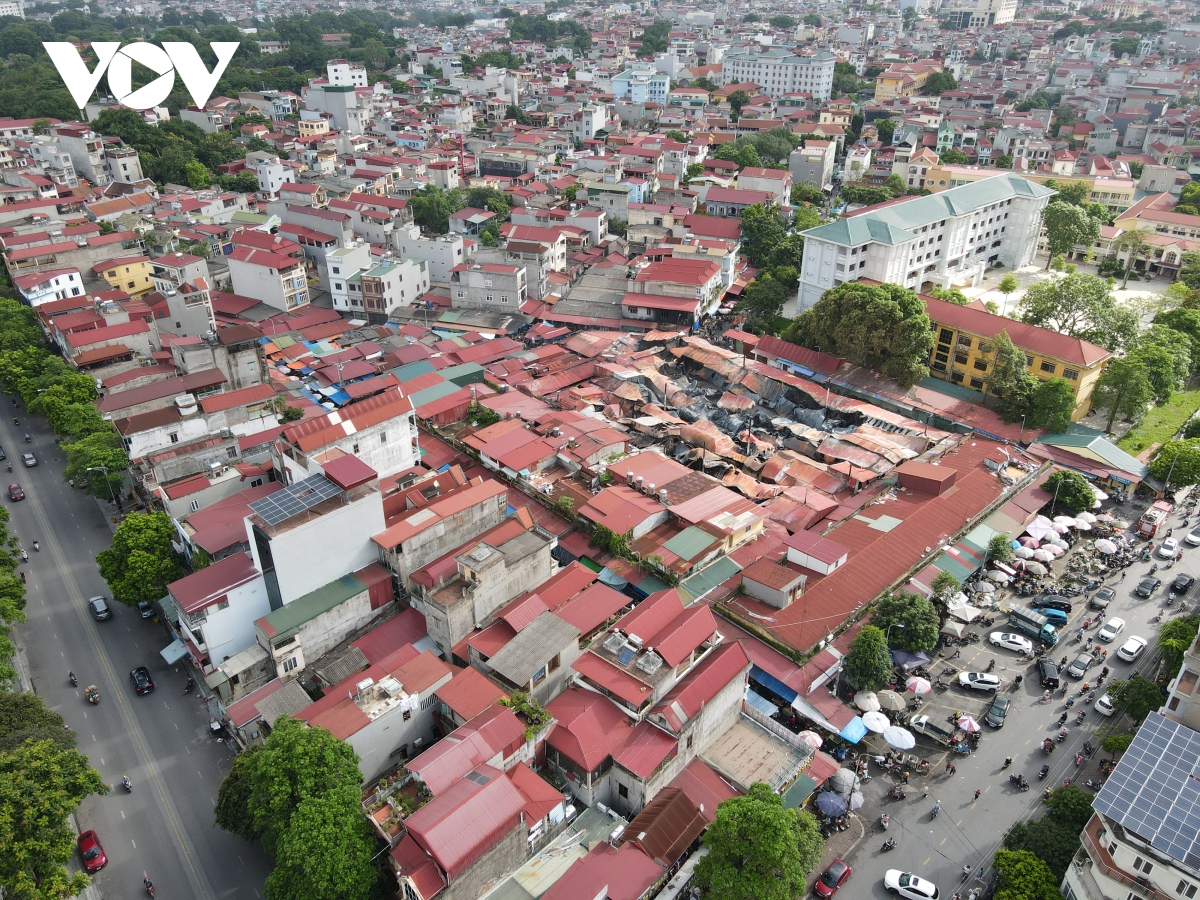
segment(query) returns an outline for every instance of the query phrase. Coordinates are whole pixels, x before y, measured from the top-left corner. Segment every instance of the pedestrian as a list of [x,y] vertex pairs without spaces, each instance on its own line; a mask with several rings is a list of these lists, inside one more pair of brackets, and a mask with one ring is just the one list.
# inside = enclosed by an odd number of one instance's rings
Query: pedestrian
[[951,770],[953,765],[951,761],[947,759],[946,766],[946,772],[949,774]]
[[949,772],[951,776],[956,775],[957,770],[956,765],[952,764],[950,766]]
[[969,877],[971,873],[971,866],[964,865],[962,869],[962,873],[961,880],[965,882]]
[[20,574],[21,579],[23,583],[26,583],[26,573],[23,571],[21,571]]
[[976,789],[974,793],[974,800],[978,800],[981,795],[981,791],[980,789]]
[[906,785],[909,783],[910,773],[909,771],[905,771],[902,776],[902,784]]
[[976,875],[976,879],[982,880],[984,875],[985,867],[981,866],[978,871]]

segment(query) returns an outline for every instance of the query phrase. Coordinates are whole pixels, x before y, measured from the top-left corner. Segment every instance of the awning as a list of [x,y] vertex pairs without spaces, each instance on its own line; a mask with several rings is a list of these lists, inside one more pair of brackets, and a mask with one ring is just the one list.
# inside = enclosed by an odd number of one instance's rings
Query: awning
[[188,650],[185,644],[182,640],[177,639],[160,651],[160,655],[168,665],[175,665],[183,658],[189,655]]
[[857,716],[838,733],[844,739],[852,743],[856,743],[864,737],[867,733],[867,729],[861,718]]
[[778,708],[753,690],[748,689],[746,695],[746,702],[757,711],[768,717],[772,717],[778,712]]
[[804,804],[816,789],[817,785],[816,781],[805,774],[800,774],[783,796],[783,804],[786,809],[796,808]]

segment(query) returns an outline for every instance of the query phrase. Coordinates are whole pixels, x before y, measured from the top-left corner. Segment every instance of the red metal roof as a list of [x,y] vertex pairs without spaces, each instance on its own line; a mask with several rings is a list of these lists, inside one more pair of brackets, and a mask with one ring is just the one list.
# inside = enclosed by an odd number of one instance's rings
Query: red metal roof
[[570,688],[549,703],[546,708],[556,721],[547,738],[548,744],[584,771],[594,771],[622,746],[632,730],[628,720],[618,707],[605,697],[594,692],[578,688]]
[[[413,608],[407,608],[389,620],[377,626],[361,638],[351,642],[350,646],[358,648],[370,663],[376,663],[403,647],[413,644],[427,636],[425,618]],[[360,580],[364,580],[360,574]]]
[[603,896],[608,900],[638,900],[662,877],[665,870],[633,844],[625,843],[616,849],[606,842],[600,842],[584,858],[576,860],[558,880],[542,896],[539,900],[579,900]]
[[660,717],[664,723],[676,733],[725,687],[737,678],[745,679],[744,673],[749,669],[750,660],[740,643],[734,642],[714,650],[665,696],[652,712],[651,716]]
[[730,784],[718,773],[700,758],[695,758],[669,783],[670,787],[680,788],[694,804],[706,821],[710,823],[715,819],[716,809],[722,801],[740,795],[739,791]]
[[643,721],[633,728],[632,732],[623,746],[614,755],[614,761],[643,780],[648,780],[665,760],[674,756],[677,749],[678,739],[647,721]]
[[168,591],[184,612],[193,614],[217,602],[234,589],[261,577],[249,553],[242,552],[233,554],[168,585]]
[[458,669],[451,681],[437,690],[436,694],[441,701],[463,720],[470,720],[507,695],[498,687],[474,668]]
[[717,630],[716,623],[709,606],[702,604],[693,607],[674,619],[671,623],[646,641],[646,646],[660,655],[669,666],[677,666],[705,641],[711,638]]
[[557,609],[556,614],[565,621],[579,629],[581,635],[586,635],[603,625],[606,621],[632,602],[629,597],[601,583],[594,583],[581,593]]
[[406,834],[390,852],[392,858],[399,872],[412,880],[423,898],[430,900],[444,889],[446,881],[437,864],[416,841],[412,836]]
[[378,478],[378,473],[371,467],[352,454],[346,454],[330,460],[322,464],[322,468],[327,478],[343,490],[350,490],[355,487],[368,483]]
[[271,384],[260,384],[236,390],[201,398],[200,403],[201,407],[205,413],[210,413],[261,402],[273,399],[277,392]]
[[614,627],[627,635],[636,635],[648,644],[657,635],[666,628],[684,612],[684,604],[675,589],[668,589],[653,594],[620,619]]
[[563,793],[532,771],[526,763],[520,763],[508,772],[508,777],[526,799],[525,818],[528,825],[544,819],[556,806],[563,803]]
[[626,672],[591,652],[585,652],[571,665],[578,673],[616,697],[624,701],[635,709],[640,709],[651,697],[650,687]]

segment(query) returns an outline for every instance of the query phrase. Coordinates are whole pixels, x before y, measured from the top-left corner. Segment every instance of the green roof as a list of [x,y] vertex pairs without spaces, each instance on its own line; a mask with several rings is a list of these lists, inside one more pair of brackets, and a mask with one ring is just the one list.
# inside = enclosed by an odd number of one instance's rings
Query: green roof
[[912,198],[807,230],[802,235],[849,246],[856,246],[871,242],[895,244],[918,239],[913,230],[952,216],[961,216],[982,207],[1016,197],[1050,197],[1055,191],[1014,173],[986,178],[926,196]]
[[419,360],[412,363],[400,366],[390,370],[401,383],[417,378],[419,376],[435,370],[435,366],[427,360]]
[[1039,439],[1040,443],[1069,450],[1085,450],[1109,467],[1144,477],[1150,472],[1148,466],[1130,455],[1102,436],[1067,432],[1069,433],[1048,434]]
[[474,363],[465,363],[440,370],[440,374],[449,381],[461,386],[465,386],[472,383],[480,383],[484,381],[485,371],[482,366]]
[[449,395],[459,390],[461,386],[449,381],[444,381],[407,396],[414,409]]
[[291,602],[263,617],[259,622],[265,623],[264,631],[272,642],[277,644],[280,639],[289,637],[307,623],[367,590],[367,586],[353,574],[348,574]]
[[690,526],[666,542],[663,546],[667,550],[684,560],[689,560],[693,559],[717,542],[717,538],[705,531],[695,526]]
[[722,583],[733,577],[741,571],[741,567],[729,557],[722,557],[696,574],[680,582],[678,586],[678,592],[687,604],[698,600]]

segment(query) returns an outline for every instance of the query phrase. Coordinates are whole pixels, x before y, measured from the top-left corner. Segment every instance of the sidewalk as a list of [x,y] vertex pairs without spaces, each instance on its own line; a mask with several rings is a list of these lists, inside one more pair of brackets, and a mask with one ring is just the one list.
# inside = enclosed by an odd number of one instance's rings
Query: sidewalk
[[[849,824],[845,831],[835,833],[826,840],[822,859],[817,869],[810,874],[808,889],[810,893],[816,880],[835,859],[847,860],[867,836],[868,823],[856,813],[851,812],[848,816]],[[884,839],[883,832],[879,832],[881,845]]]

